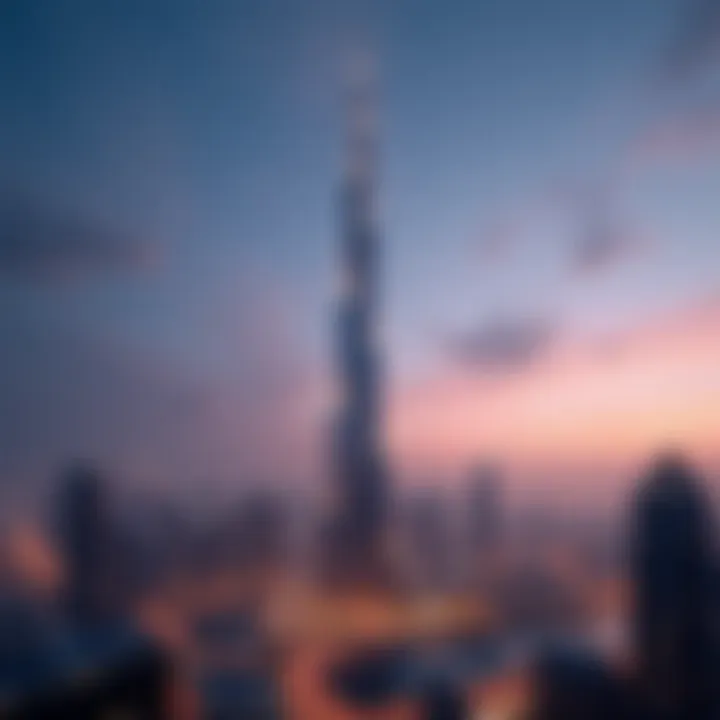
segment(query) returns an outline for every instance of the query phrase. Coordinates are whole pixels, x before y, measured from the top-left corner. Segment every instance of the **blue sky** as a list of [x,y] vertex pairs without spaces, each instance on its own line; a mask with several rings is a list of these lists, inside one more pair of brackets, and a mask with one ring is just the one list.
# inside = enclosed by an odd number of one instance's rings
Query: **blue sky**
[[[28,195],[41,214],[49,207],[66,210],[94,227],[144,251],[123,264],[111,253],[73,270],[68,282],[63,264],[79,260],[42,244],[29,260],[31,273],[3,267],[1,320],[16,357],[5,362],[12,401],[5,404],[5,425],[17,422],[11,408],[29,406],[41,370],[27,366],[26,354],[66,353],[69,363],[101,365],[88,346],[134,369],[99,369],[96,384],[57,382],[71,396],[94,397],[82,416],[64,418],[67,400],[58,400],[54,426],[39,434],[31,411],[2,471],[8,485],[49,472],[65,455],[88,454],[131,474],[169,477],[184,471],[163,459],[192,429],[177,430],[176,396],[191,395],[190,416],[205,393],[242,397],[237,415],[271,413],[288,398],[276,379],[297,372],[299,385],[329,370],[337,233],[334,201],[342,165],[342,126],[339,88],[349,28],[361,19],[380,68],[382,135],[382,206],[385,346],[392,384],[443,368],[453,338],[517,318],[540,318],[573,335],[621,327],[702,297],[717,289],[720,166],[717,141],[689,159],[656,149],[632,162],[645,137],[677,119],[679,135],[701,105],[716,96],[710,59],[703,56],[678,80],[665,56],[692,31],[693,3],[670,0],[423,1],[391,0],[376,5],[282,0],[97,1],[3,3],[0,25],[0,162],[5,193]],[[590,209],[607,203],[623,237],[600,272],[577,273],[572,260],[590,221],[584,215],[586,187]],[[115,419],[142,425],[150,415],[146,392],[107,399],[107,386],[155,387],[169,385],[154,411],[168,427],[162,440],[130,440]],[[246,463],[240,450],[215,469],[218,452],[206,447],[194,456],[193,471],[239,478],[258,473],[283,474],[282,466]],[[495,255],[484,246],[504,227]],[[52,380],[42,392],[58,396]],[[189,429],[206,420],[186,418]],[[37,337],[38,350],[22,338]],[[87,428],[101,426],[89,441]]]

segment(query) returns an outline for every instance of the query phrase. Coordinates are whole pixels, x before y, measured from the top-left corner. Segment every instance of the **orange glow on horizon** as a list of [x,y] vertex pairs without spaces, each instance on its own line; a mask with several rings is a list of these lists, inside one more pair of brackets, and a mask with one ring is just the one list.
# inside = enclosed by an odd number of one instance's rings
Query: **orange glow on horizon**
[[534,471],[545,468],[593,466],[598,463],[615,468],[637,462],[664,445],[681,447],[701,460],[711,459],[717,437],[720,401],[720,301],[715,300],[624,334],[616,351],[607,357],[581,341],[563,343],[542,362],[515,374],[493,375],[449,370],[421,379],[399,391],[391,408],[390,437],[393,454],[410,473],[427,466],[460,471],[481,454],[510,459],[523,469]]

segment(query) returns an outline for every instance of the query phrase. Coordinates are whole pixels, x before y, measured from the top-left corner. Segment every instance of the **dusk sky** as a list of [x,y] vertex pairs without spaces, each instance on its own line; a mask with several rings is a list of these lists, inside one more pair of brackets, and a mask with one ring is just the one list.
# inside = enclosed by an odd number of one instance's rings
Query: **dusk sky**
[[706,0],[386,0],[375,5],[304,0],[9,0],[0,4],[0,326],[0,477],[8,497],[20,498],[44,487],[66,459],[86,456],[129,485],[184,495],[201,486],[224,496],[252,482],[318,483],[326,472],[332,403],[333,300],[338,284],[337,196],[343,163],[342,79],[349,48],[361,35],[378,65],[381,129],[382,324],[388,454],[399,482],[455,482],[475,459],[491,455],[528,484],[555,476],[586,484],[608,481],[666,442],[687,448],[698,460],[720,468],[720,370],[720,5]]

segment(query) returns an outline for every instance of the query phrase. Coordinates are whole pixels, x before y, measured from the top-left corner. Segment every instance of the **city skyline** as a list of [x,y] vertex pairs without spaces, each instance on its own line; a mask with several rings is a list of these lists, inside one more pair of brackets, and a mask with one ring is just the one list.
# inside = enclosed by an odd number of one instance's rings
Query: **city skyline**
[[[320,479],[333,404],[330,311],[336,291],[334,191],[342,172],[342,122],[335,68],[342,53],[342,29],[353,8],[274,1],[235,9],[216,1],[198,22],[192,1],[175,5],[171,24],[163,4],[127,4],[107,14],[84,2],[59,8],[47,2],[33,12],[11,3],[2,12],[3,122],[0,233],[0,327],[9,348],[1,366],[5,408],[0,418],[3,457],[0,473],[9,498],[42,488],[57,464],[76,456],[95,458],[118,476],[162,492],[186,494],[203,485],[227,496],[239,485],[266,479],[307,485]],[[530,486],[546,477],[612,479],[664,444],[678,445],[714,470],[720,465],[713,437],[720,391],[719,243],[714,240],[720,220],[714,197],[720,141],[717,57],[692,34],[693,3],[649,0],[604,3],[486,4],[455,0],[447,10],[401,2],[377,5],[370,17],[383,95],[382,219],[385,255],[383,352],[387,359],[388,449],[400,483],[460,477],[478,457],[491,456]],[[720,37],[720,19],[706,29]]]

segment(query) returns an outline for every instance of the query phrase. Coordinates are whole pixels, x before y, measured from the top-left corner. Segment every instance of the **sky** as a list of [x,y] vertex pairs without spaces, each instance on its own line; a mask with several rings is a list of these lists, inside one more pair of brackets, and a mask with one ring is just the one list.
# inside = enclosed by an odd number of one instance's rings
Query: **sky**
[[11,505],[45,493],[63,462],[89,457],[117,481],[163,495],[227,497],[256,482],[316,487],[327,476],[333,399],[333,315],[338,273],[338,191],[343,165],[342,81],[349,48],[362,39],[378,66],[381,160],[378,194],[381,221],[382,323],[387,453],[397,483],[456,482],[478,458],[491,456],[530,487],[558,477],[584,491],[611,482],[660,446],[673,443],[714,468],[720,402],[720,203],[720,9],[714,0],[446,0],[389,0],[377,3],[281,0],[40,0],[30,3],[8,0],[0,5],[0,275],[0,483]]

